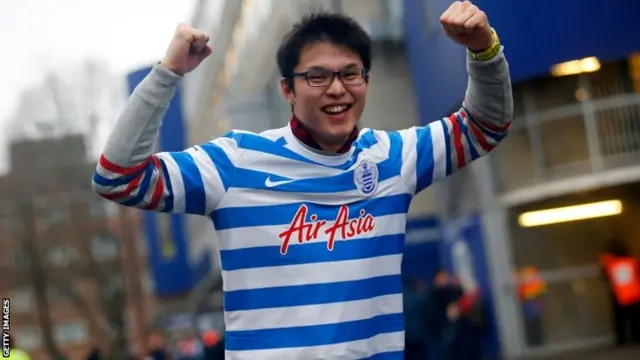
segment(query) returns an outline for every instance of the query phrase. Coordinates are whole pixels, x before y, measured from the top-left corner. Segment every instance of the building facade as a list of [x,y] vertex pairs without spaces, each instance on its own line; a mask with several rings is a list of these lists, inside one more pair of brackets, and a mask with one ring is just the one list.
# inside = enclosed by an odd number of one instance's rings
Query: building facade
[[[635,255],[640,255],[637,244],[638,226],[633,224],[637,202],[634,190],[640,178],[639,155],[640,123],[637,55],[640,32],[627,23],[637,3],[586,1],[540,1],[533,3],[502,1],[477,1],[499,33],[511,68],[514,88],[515,115],[511,133],[495,152],[437,188],[439,214],[447,224],[475,214],[480,217],[491,283],[488,290],[496,309],[497,330],[502,355],[507,358],[525,355],[544,356],[555,353],[608,345],[612,340],[611,299],[599,268],[598,257],[609,249],[614,239],[625,242]],[[463,71],[464,51],[447,40],[439,29],[438,16],[451,3],[447,1],[414,1],[406,0],[404,21],[421,123],[446,113],[460,102],[459,94],[466,85],[466,75]],[[539,300],[539,306],[535,312],[518,295],[519,283],[515,275],[523,268],[537,269],[546,286],[546,292]],[[581,220],[532,225],[523,220],[523,215],[532,211],[562,208],[576,205],[590,211]],[[608,214],[594,212],[595,208],[619,203],[623,205]],[[563,216],[577,220],[576,214],[563,209]],[[435,85],[447,83],[448,92]],[[470,187],[477,191],[460,191]]]
[[129,345],[141,341],[152,305],[146,281],[146,264],[140,240],[140,228],[137,213],[114,206],[94,194],[89,181],[96,166],[87,161],[83,136],[66,136],[61,138],[19,141],[10,145],[10,171],[0,179],[0,219],[0,258],[3,276],[0,285],[0,293],[11,300],[11,333],[20,348],[27,350],[36,359],[48,359],[53,346],[70,359],[84,358],[93,345],[108,350],[113,342],[120,339],[123,349],[125,338]]

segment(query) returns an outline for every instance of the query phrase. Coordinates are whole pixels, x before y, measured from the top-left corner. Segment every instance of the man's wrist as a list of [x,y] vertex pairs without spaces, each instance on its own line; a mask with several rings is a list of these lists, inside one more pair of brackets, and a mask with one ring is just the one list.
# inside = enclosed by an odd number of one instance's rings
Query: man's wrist
[[493,58],[498,55],[501,49],[501,43],[496,31],[492,27],[493,42],[491,46],[487,49],[479,52],[473,52],[471,49],[467,49],[468,54],[475,60],[480,61],[487,61]]
[[176,70],[174,68],[167,64],[163,61],[158,61],[157,64],[158,65],[174,74],[178,76],[183,76],[185,75]]

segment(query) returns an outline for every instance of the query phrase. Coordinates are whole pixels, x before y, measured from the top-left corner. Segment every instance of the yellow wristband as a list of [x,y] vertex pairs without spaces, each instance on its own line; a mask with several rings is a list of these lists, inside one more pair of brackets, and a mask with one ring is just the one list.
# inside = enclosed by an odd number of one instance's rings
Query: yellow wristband
[[478,61],[485,61],[489,60],[493,58],[500,52],[501,48],[501,44],[498,36],[496,31],[492,28],[491,30],[493,35],[493,43],[490,48],[479,53],[475,53],[468,49],[467,50],[470,56],[474,59]]

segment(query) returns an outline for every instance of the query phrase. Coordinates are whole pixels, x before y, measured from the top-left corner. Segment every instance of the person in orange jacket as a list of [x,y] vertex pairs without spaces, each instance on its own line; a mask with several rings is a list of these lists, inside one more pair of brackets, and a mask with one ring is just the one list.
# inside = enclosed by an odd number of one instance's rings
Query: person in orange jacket
[[542,318],[544,302],[543,297],[546,293],[546,284],[544,280],[540,275],[539,270],[533,266],[524,266],[515,274],[518,287],[518,296],[521,304],[524,322],[526,341],[529,346],[537,346],[542,345],[545,341],[545,337]]
[[629,339],[628,333],[630,333],[632,342],[640,343],[640,261],[636,258],[630,255],[626,248],[619,244],[614,244],[612,251],[600,257],[600,262],[603,268],[608,282],[610,286],[613,303],[614,326],[616,333],[616,338],[618,345],[623,345],[627,343]]

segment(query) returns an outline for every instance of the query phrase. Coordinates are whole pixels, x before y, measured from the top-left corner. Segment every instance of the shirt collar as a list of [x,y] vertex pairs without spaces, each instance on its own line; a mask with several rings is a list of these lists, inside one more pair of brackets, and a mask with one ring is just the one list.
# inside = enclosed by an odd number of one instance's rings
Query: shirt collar
[[[311,135],[302,122],[293,114],[290,121],[290,127],[295,137],[304,144],[309,147],[317,150],[324,151]],[[349,151],[353,142],[357,139],[359,132],[357,125],[351,133],[345,143],[337,152],[339,154],[345,153]]]

